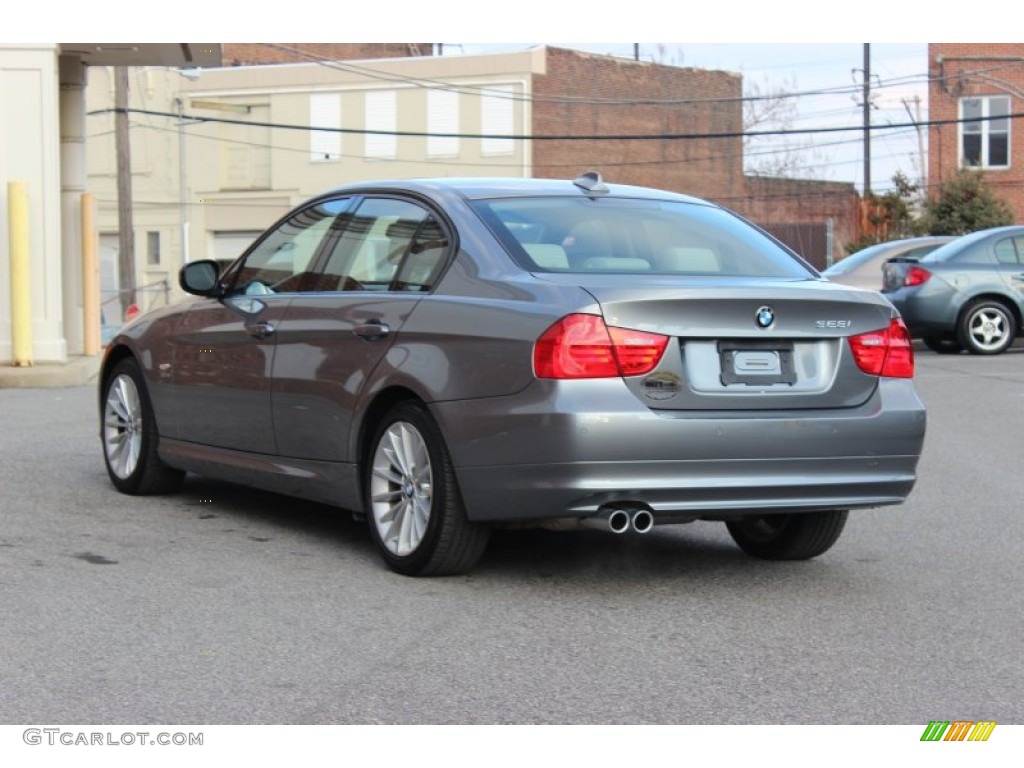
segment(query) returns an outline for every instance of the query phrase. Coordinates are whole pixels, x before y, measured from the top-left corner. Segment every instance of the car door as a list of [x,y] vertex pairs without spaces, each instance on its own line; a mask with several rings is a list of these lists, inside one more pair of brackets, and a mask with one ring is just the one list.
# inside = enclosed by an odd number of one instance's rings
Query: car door
[[242,259],[228,270],[223,279],[230,284],[224,297],[198,300],[183,318],[174,359],[173,378],[180,436],[183,440],[221,448],[265,454],[276,453],[271,411],[271,375],[278,327],[295,295],[315,277],[313,269],[341,214],[350,204],[348,197],[317,202],[295,212],[264,235]]
[[1024,308],[1024,236],[1007,237],[996,243],[994,249],[998,270],[1002,278],[1009,287],[1019,304]]
[[387,196],[364,197],[332,244],[314,289],[294,296],[278,329],[276,354],[273,366],[273,419],[279,454],[294,458],[347,462],[358,460],[348,454],[347,444],[357,401],[421,296],[431,287],[450,253],[449,238],[435,215],[418,202]]

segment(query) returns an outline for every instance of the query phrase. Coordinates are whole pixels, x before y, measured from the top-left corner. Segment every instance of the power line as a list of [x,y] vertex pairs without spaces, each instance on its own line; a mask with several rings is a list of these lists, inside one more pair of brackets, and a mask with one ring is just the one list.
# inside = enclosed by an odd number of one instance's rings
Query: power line
[[[276,129],[363,135],[381,135],[401,137],[483,139],[529,141],[629,141],[700,140],[755,137],[806,135],[859,131],[865,130],[865,126],[836,126],[796,129],[780,129],[749,131],[729,131],[698,133],[624,134],[490,134],[451,132],[397,131],[336,127],[327,127],[263,121],[251,121],[219,117],[203,117],[152,110],[114,107],[90,111],[89,116],[120,113],[139,114],[212,123],[262,127]],[[993,120],[1024,118],[1024,113],[1012,113],[994,117],[960,118],[871,125],[869,129],[873,132],[957,124],[987,122]]]
[[[698,163],[712,163],[736,159],[744,161],[786,153],[818,151],[860,143],[858,138],[818,143],[809,148],[784,146],[772,148],[754,149],[746,148],[737,152],[708,154],[697,157],[675,158],[661,157],[641,160],[611,161],[606,160],[600,163],[602,169],[617,168],[637,168],[647,166],[680,165],[690,165]],[[378,162],[387,162],[442,167],[489,168],[506,171],[510,165],[506,162],[461,161],[448,158],[397,157],[391,158],[378,158]],[[289,146],[191,133],[192,139],[305,155],[309,153],[308,148]],[[792,166],[788,169],[805,173],[816,168],[824,169],[857,161],[820,160]],[[551,170],[560,168],[578,169],[580,164],[576,162],[559,162],[533,163],[533,169]],[[176,134],[178,129],[161,128],[148,122],[131,124],[136,128]],[[358,161],[365,160],[365,155],[340,153],[338,159]],[[89,140],[112,135],[109,131],[89,135]],[[900,153],[893,153],[882,156],[889,159],[897,157]]]
[[[374,79],[434,90],[443,90],[469,95],[485,95],[493,98],[534,103],[579,104],[613,106],[637,106],[650,105],[677,106],[751,102],[811,96],[820,96],[854,94],[860,91],[860,87],[847,85],[812,90],[751,96],[659,99],[655,98],[635,98],[627,99],[590,97],[554,96],[542,94],[518,94],[496,89],[493,85],[455,84],[447,81],[396,74],[346,61],[341,61],[281,44],[261,43],[266,47],[284,51],[300,57],[309,63],[317,64],[326,68]],[[926,74],[900,76],[879,84],[878,88],[900,87],[921,82],[927,83],[932,79]],[[711,72],[721,70],[701,70]]]

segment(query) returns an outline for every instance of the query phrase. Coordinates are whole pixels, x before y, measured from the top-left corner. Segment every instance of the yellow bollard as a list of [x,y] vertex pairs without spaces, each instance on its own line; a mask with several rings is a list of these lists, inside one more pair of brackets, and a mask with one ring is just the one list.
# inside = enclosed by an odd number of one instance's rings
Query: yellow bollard
[[99,353],[101,344],[101,325],[98,233],[96,229],[96,200],[94,195],[88,193],[81,195],[81,225],[83,284],[83,354],[90,357]]
[[29,215],[27,185],[23,182],[12,181],[8,183],[8,204],[10,259],[11,321],[12,335],[12,364],[17,367],[33,365],[29,231]]

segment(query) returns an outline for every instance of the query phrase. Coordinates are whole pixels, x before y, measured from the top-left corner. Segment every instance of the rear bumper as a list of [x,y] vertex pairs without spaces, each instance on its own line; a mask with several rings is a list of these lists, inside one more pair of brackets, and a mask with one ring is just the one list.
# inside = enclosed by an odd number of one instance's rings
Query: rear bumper
[[809,511],[899,504],[914,486],[927,416],[910,380],[882,379],[871,399],[856,408],[821,411],[730,412],[650,411],[617,380],[574,382],[538,382],[516,397],[434,404],[433,409],[450,446],[459,484],[470,519],[494,521],[534,520],[587,516],[608,504],[629,503],[647,505],[663,521],[678,515],[713,518],[755,511]]

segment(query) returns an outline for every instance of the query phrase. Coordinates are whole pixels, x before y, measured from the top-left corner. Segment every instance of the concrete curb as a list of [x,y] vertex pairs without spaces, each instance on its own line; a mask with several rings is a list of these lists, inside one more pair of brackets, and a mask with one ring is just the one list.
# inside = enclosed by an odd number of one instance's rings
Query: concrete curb
[[45,363],[27,367],[13,367],[8,364],[0,365],[0,388],[38,388],[83,386],[97,383],[101,357],[95,356],[69,358],[68,363]]

